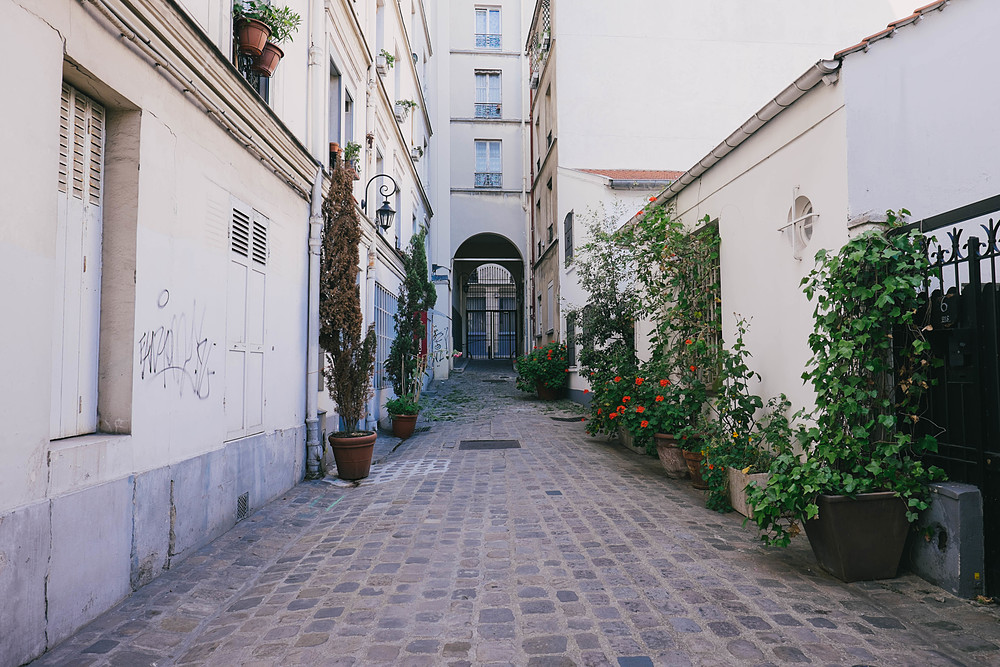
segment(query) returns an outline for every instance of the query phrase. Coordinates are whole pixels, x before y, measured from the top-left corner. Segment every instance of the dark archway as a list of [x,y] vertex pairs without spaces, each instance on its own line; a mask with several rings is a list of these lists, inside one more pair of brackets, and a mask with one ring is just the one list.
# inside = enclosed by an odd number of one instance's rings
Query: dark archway
[[524,351],[524,263],[516,246],[503,236],[485,232],[469,238],[459,247],[454,259],[455,290],[453,308],[460,314],[454,334],[456,346],[471,360],[512,359]]

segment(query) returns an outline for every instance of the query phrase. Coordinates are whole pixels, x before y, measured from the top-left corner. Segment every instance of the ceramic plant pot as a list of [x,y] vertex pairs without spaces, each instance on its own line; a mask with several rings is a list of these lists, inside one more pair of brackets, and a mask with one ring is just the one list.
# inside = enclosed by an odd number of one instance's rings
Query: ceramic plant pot
[[350,481],[362,479],[369,476],[376,436],[374,431],[363,431],[361,432],[343,432],[331,434],[328,439],[332,449],[337,469],[337,476],[342,479]]
[[657,453],[665,472],[668,477],[675,479],[683,479],[688,477],[688,469],[683,456],[682,451],[677,445],[677,439],[672,435],[668,434],[656,433],[654,436]]
[[236,25],[237,38],[239,45],[239,50],[244,53],[254,56],[260,56],[267,41],[270,36],[271,32],[270,28],[260,20],[249,18],[239,19]]
[[413,434],[418,415],[391,415],[392,425],[392,430],[394,437],[405,439],[409,438]]
[[695,489],[704,490],[708,490],[708,484],[704,480],[701,472],[704,456],[700,451],[694,452],[683,450],[681,451],[691,478],[692,485]]

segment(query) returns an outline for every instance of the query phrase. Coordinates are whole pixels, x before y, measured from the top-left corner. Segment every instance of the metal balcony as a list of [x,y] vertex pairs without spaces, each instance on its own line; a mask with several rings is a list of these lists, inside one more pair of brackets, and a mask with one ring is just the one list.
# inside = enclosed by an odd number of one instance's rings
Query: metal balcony
[[502,172],[476,172],[475,177],[475,188],[502,188]]
[[500,103],[475,103],[475,118],[493,119],[497,119],[501,118],[502,106]]

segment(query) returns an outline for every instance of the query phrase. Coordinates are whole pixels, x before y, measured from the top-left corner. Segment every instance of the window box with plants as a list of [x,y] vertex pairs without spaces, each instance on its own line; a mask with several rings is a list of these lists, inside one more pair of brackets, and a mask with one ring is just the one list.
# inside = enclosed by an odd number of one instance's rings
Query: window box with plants
[[379,74],[384,76],[394,67],[395,57],[385,49],[381,49],[379,53],[376,56],[376,69]]
[[408,116],[411,111],[418,107],[418,103],[416,101],[408,99],[404,99],[400,100],[396,100],[394,107],[394,115],[399,122],[403,122]]
[[292,11],[289,7],[269,5],[261,0],[237,0],[233,6],[234,30],[240,51],[253,57],[252,68],[262,76],[271,77],[284,54],[278,45],[290,41],[292,34],[298,30],[301,19],[300,15]]
[[[814,332],[808,337],[813,356],[804,378],[811,383],[817,399],[808,425],[797,430],[803,454],[784,448],[770,467],[771,476],[766,487],[750,488],[749,500],[765,543],[785,546],[802,522],[815,555],[823,568],[844,581],[894,578],[902,555],[908,527],[928,505],[928,483],[943,478],[942,470],[922,463],[920,454],[936,451],[936,440],[930,436],[914,436],[911,430],[921,419],[921,396],[930,384],[928,369],[936,363],[926,339],[919,288],[929,267],[919,232],[896,233],[874,230],[855,236],[836,254],[819,251],[816,268],[802,281],[806,295],[816,301]],[[899,226],[902,217],[889,211],[889,226]]]
[[320,328],[320,344],[327,356],[325,375],[331,398],[335,401],[341,421],[340,430],[329,435],[339,477],[348,480],[361,479],[369,475],[376,436],[376,432],[363,430],[367,403],[373,392],[372,382],[376,351],[376,334],[373,324],[364,332],[359,287],[356,281],[361,233],[361,223],[353,193],[353,174],[342,164],[336,163],[333,171],[330,188],[323,205],[324,224],[321,251],[320,299],[319,304]]

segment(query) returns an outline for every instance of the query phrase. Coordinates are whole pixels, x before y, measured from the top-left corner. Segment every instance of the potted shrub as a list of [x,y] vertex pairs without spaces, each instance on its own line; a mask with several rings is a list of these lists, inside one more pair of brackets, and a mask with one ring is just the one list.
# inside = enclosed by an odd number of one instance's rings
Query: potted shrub
[[331,186],[323,205],[324,223],[321,264],[319,314],[320,318],[320,344],[326,355],[325,375],[331,398],[336,402],[341,421],[340,430],[329,435],[339,477],[353,481],[369,475],[376,435],[374,431],[363,430],[367,402],[373,394],[372,378],[375,364],[376,336],[373,325],[364,334],[358,281],[358,252],[361,235],[360,219],[353,195],[353,176],[346,167],[338,163],[333,171]]
[[515,369],[518,374],[516,381],[516,387],[523,391],[536,393],[540,399],[548,401],[558,399],[562,394],[568,382],[568,370],[566,366],[567,350],[566,345],[558,341],[553,341],[541,347],[537,347],[529,353],[518,358],[515,363]]
[[379,74],[385,75],[394,66],[395,57],[383,48],[376,56],[376,68]]
[[[920,420],[920,397],[930,382],[927,370],[935,363],[924,335],[919,288],[929,267],[920,232],[894,233],[872,230],[854,237],[837,254],[817,253],[817,266],[802,282],[806,296],[816,300],[814,332],[808,337],[813,356],[804,378],[812,384],[816,397],[811,426],[799,430],[801,457],[786,447],[773,462],[767,487],[751,489],[749,499],[765,543],[785,545],[802,521],[815,555],[822,566],[844,582],[895,577],[909,524],[928,503],[927,482],[944,477],[940,469],[925,466],[919,455],[937,448],[932,436],[915,437],[910,429]],[[898,225],[901,219],[889,211],[889,225]]]
[[361,145],[352,141],[348,141],[343,148],[343,157],[346,165],[353,175],[353,180],[360,180],[358,164],[361,149]]
[[402,394],[404,395],[386,401],[386,408],[391,418],[393,436],[402,439],[408,439],[413,433],[420,408],[418,403],[419,399],[412,394]]
[[[391,344],[385,368],[387,376],[400,403],[386,404],[392,420],[394,433],[399,437],[409,437],[398,434],[397,427],[404,428],[402,422],[410,421],[409,430],[411,434],[419,408],[419,401],[428,363],[426,348],[427,331],[426,312],[435,306],[437,291],[430,279],[426,251],[426,230],[422,228],[411,239],[406,252],[402,253],[402,262],[405,273],[398,297],[397,311],[394,317],[396,334]],[[395,412],[395,406],[406,406],[406,411]]]
[[[278,7],[259,0],[237,0],[232,7],[240,48],[254,56],[253,69],[263,76],[271,77],[284,53],[277,45],[291,40],[291,35],[298,30],[302,17],[287,6]],[[259,42],[262,32],[266,32],[264,43]],[[266,31],[261,31],[261,25],[266,26]],[[246,47],[243,40],[247,40]]]

